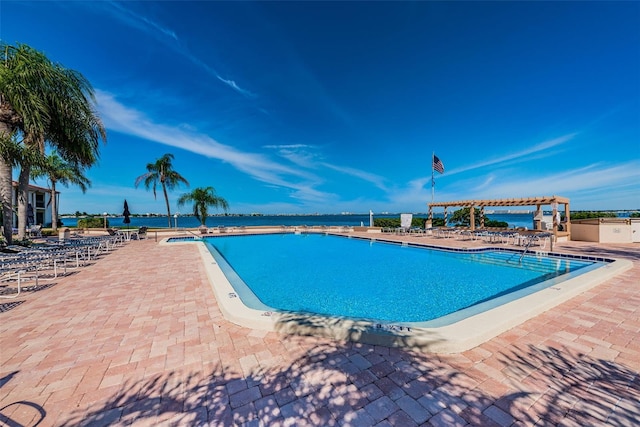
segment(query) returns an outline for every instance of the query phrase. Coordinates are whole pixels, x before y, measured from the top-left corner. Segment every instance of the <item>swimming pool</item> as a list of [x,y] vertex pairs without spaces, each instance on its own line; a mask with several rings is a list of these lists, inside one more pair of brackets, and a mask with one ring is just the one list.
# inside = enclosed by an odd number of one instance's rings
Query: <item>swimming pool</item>
[[571,276],[598,267],[603,263],[571,259],[554,259],[529,255],[521,258],[519,253],[499,251],[455,252],[320,234],[290,234],[230,236],[205,239],[206,244],[245,304],[253,309],[298,312],[389,322],[426,322],[448,316],[435,324],[452,323],[477,311],[467,309],[483,303],[481,310],[502,303],[554,284],[565,275]]
[[[453,353],[467,350],[575,296],[632,267],[631,261],[567,255],[524,256],[520,264],[520,252],[508,249],[472,249],[434,248],[428,245],[397,244],[379,239],[340,237],[317,233],[281,233],[266,235],[222,236],[202,239],[190,237],[164,240],[163,244],[196,244],[219,307],[227,320],[245,327],[303,335],[316,335],[377,345],[407,347],[423,351]],[[407,279],[409,287],[396,296],[397,274],[392,272],[383,284],[377,281],[382,274],[371,270],[372,266],[380,267],[386,275],[398,268]],[[513,270],[506,284],[499,288],[488,289],[478,281],[503,282],[494,278],[497,265]],[[424,269],[440,293],[430,297],[415,293],[428,286],[414,277]],[[452,269],[461,272],[459,289],[475,294],[475,300],[458,300],[451,281]],[[406,311],[411,317],[389,317],[378,310],[383,306],[405,306],[412,304]],[[321,285],[312,298],[309,285],[323,268],[334,282]],[[339,312],[322,308],[328,300],[344,300],[346,311]],[[269,299],[276,296],[302,303],[296,306],[282,305]],[[274,286],[281,286],[278,276],[287,277],[288,289],[274,291]],[[354,279],[353,269],[364,269],[364,278]],[[436,306],[436,311],[429,314],[424,313],[424,306]],[[445,312],[439,312],[441,300],[448,300]],[[341,298],[334,295],[335,289],[346,291]],[[299,266],[298,277],[291,279],[295,266]],[[336,246],[342,246],[346,252],[336,252]],[[265,289],[251,289],[256,283]],[[353,286],[356,281],[365,287]]]

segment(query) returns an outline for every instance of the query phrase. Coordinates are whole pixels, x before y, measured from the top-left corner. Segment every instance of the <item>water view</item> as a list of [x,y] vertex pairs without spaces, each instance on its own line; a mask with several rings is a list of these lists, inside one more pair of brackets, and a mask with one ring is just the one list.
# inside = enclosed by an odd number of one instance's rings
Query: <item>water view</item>
[[[291,226],[299,226],[303,225],[312,226],[326,225],[331,226],[352,226],[369,225],[369,214],[339,214],[337,215],[281,215],[243,216],[212,216],[207,219],[207,226],[211,227],[220,226],[276,226],[280,225]],[[109,227],[136,227],[145,226],[153,228],[160,227],[168,227],[167,215],[163,216],[145,217],[131,217],[131,223],[127,225],[123,221],[123,217],[108,217]],[[516,227],[532,227],[532,213],[497,213],[487,215],[488,219],[507,222],[511,228]],[[190,216],[171,217],[171,227],[186,228],[197,228],[200,224],[196,217]],[[62,218],[63,226],[76,227],[78,218]],[[373,218],[399,218],[399,214],[375,214]],[[414,218],[427,218],[427,214],[414,214]],[[443,214],[434,214],[438,218],[442,218]]]

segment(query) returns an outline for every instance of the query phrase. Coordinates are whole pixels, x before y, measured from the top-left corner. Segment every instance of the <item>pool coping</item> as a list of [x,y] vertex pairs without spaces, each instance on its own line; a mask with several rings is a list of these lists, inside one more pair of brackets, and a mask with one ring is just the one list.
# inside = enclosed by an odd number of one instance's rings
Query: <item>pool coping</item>
[[[219,306],[226,319],[240,326],[260,330],[274,331],[290,334],[318,336],[390,347],[400,347],[435,353],[459,353],[470,349],[576,296],[633,267],[633,263],[629,260],[544,252],[549,256],[609,262],[608,264],[565,281],[450,324],[438,327],[420,327],[413,323],[387,323],[311,314],[258,310],[247,307],[238,296],[235,290],[202,240],[198,238],[162,239],[161,244],[195,244],[203,262],[207,276]],[[407,245],[459,252],[475,252],[497,248],[488,247],[465,249],[422,244],[402,243]],[[379,238],[341,236],[398,244],[400,243]],[[502,250],[518,252],[517,250],[502,248]]]

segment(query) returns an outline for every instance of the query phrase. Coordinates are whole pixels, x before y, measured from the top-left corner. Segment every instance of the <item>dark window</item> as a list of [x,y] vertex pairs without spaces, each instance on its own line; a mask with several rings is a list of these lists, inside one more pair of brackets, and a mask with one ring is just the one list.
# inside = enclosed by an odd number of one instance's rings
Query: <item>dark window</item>
[[36,199],[36,208],[45,208],[45,195],[42,193],[36,193],[35,197]]

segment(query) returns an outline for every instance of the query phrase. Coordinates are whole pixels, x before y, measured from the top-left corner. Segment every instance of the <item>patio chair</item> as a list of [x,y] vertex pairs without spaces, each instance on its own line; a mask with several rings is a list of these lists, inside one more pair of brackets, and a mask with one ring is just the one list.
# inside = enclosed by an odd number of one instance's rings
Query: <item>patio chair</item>
[[138,231],[132,234],[132,238],[134,238],[138,240],[146,239],[147,237],[147,233],[148,227],[146,226],[143,226],[139,227]]
[[29,238],[30,237],[42,237],[42,231],[41,233],[42,227],[42,225],[31,225],[27,230]]
[[107,228],[107,231],[109,235],[113,237],[116,236],[123,236],[123,233],[119,230],[111,228]]

